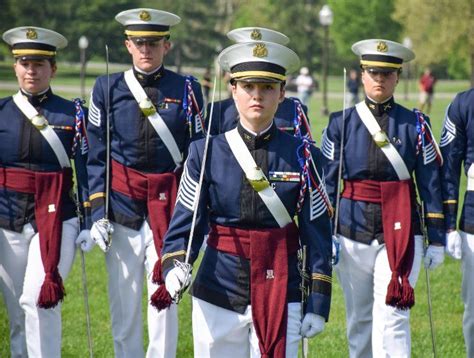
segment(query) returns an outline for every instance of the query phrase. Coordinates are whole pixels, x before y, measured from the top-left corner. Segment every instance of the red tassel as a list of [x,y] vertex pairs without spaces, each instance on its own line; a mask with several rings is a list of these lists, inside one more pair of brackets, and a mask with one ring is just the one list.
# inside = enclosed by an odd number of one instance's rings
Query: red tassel
[[158,259],[155,263],[152,275],[152,282],[155,284],[161,285],[165,283],[164,282],[162,275],[162,271],[160,259]]
[[387,289],[386,302],[386,304],[392,306],[396,307],[401,298],[401,287],[400,283],[398,279],[398,274],[394,272],[393,271],[392,276],[392,277]]
[[47,273],[44,281],[41,288],[37,304],[39,308],[47,309],[55,307],[58,303],[64,299],[65,294],[65,290],[63,284],[62,279],[58,272],[54,273]]
[[151,297],[150,301],[151,305],[158,309],[159,311],[169,307],[172,303],[172,299],[164,284],[159,286],[157,290],[155,291]]
[[403,277],[402,279],[402,283],[401,290],[402,290],[401,299],[397,305],[397,308],[402,309],[404,310],[409,309],[414,306],[415,301],[414,294],[414,290],[412,286],[410,284],[407,277]]

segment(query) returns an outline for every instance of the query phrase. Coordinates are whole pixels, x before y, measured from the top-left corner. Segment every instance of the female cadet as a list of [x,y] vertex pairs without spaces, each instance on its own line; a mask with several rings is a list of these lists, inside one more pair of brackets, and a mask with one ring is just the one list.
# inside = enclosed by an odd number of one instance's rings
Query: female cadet
[[424,219],[427,227],[429,244],[425,258],[425,266],[432,269],[443,262],[444,228],[439,172],[440,156],[426,117],[419,111],[411,111],[394,102],[393,93],[398,82],[403,62],[414,58],[413,52],[396,42],[374,39],[357,42],[351,49],[360,57],[363,84],[366,96],[363,101],[343,112],[333,113],[323,137],[322,152],[328,161],[325,168],[328,191],[332,202],[336,202],[337,190],[340,177],[339,164],[342,157],[342,178],[344,183],[339,210],[339,224],[337,229],[341,246],[340,261],[335,269],[343,290],[346,304],[347,332],[351,357],[410,357],[409,309],[414,303],[413,289],[417,280],[423,254],[423,241],[415,196],[414,177],[424,206]]
[[[201,221],[206,209],[211,228],[204,256],[192,288],[194,352],[197,357],[220,357],[230,354],[240,357],[296,357],[301,336],[312,337],[322,331],[329,314],[331,291],[331,247],[329,214],[327,196],[320,177],[320,152],[309,143],[278,130],[273,120],[278,105],[284,98],[285,73],[298,67],[298,56],[283,45],[267,42],[234,44],[219,55],[220,66],[231,73],[232,95],[239,113],[239,121],[237,128],[210,138],[205,159],[205,140],[192,143],[180,185],[175,211],[164,243],[162,262],[166,278],[166,286],[172,297],[177,297],[186,284],[186,269],[182,268],[191,229],[194,207],[199,203],[195,233],[190,254],[192,263],[202,242]],[[307,275],[310,281],[306,306],[302,309],[297,253],[301,245],[307,248]],[[204,171],[201,191],[199,182],[200,170]],[[298,227],[293,219],[298,216]]]
[[16,94],[0,100],[0,267],[0,282],[10,320],[11,356],[16,357],[59,357],[61,353],[61,302],[65,294],[62,281],[67,275],[72,267],[79,227],[74,198],[70,196],[73,185],[70,158],[75,158],[80,191],[84,191],[82,185],[86,177],[83,155],[86,149],[86,143],[82,133],[84,114],[80,101],[72,102],[53,94],[49,84],[56,72],[56,49],[66,47],[67,41],[60,33],[37,27],[18,27],[3,33],[3,40],[10,45],[15,59],[14,69],[20,88]]

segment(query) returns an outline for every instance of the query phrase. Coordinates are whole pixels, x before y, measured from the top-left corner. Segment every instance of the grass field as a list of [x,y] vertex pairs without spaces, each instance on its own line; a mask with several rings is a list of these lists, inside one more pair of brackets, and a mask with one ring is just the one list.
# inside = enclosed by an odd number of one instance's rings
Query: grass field
[[[465,356],[462,332],[462,317],[463,307],[460,296],[461,278],[459,261],[446,258],[444,265],[430,274],[434,322],[438,357],[454,358]],[[88,284],[94,356],[99,357],[113,357],[113,351],[106,283],[107,277],[104,258],[99,249],[95,248],[91,253],[85,255]],[[81,275],[81,258],[78,251],[73,269],[65,283],[67,294],[62,307],[63,316],[63,357],[88,357],[88,352]],[[341,290],[336,279],[334,283],[330,320],[323,333],[310,341],[310,357],[347,357],[348,353],[345,332],[345,311]],[[411,311],[412,341],[412,357],[431,357],[431,340],[426,289],[425,271],[421,271],[416,289],[416,304]],[[467,89],[467,81],[457,82],[441,81],[438,88],[442,92],[449,92],[453,94],[435,100],[431,115],[434,133],[439,138],[445,108],[457,91]],[[178,357],[192,357],[191,309],[189,295],[185,296],[179,307],[180,329]],[[327,123],[328,117],[320,115],[321,101],[319,94],[315,94],[310,105],[310,115],[314,135],[319,146],[321,136],[321,132]],[[9,357],[9,336],[8,321],[5,307],[0,296],[0,357]],[[397,101],[409,108],[416,106],[416,89],[411,83],[409,101],[403,99],[403,84],[401,84],[396,96]],[[338,94],[342,88],[342,79],[330,78],[329,90]],[[77,72],[73,77],[63,79],[59,77],[53,84],[77,84]],[[342,97],[329,99],[329,108],[335,110],[342,107]],[[70,98],[79,94],[58,91],[58,94]],[[0,97],[11,95],[12,91],[0,89]],[[0,79],[7,72],[0,67]],[[8,80],[15,79],[9,75]],[[144,327],[146,333],[146,321]]]

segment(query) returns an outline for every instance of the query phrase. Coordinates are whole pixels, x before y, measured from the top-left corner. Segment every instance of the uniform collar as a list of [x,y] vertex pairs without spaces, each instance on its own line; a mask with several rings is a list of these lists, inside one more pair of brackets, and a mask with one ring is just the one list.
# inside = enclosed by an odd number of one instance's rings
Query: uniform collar
[[51,88],[49,87],[48,89],[44,91],[34,95],[25,91],[21,88],[20,90],[23,95],[27,97],[28,101],[35,107],[39,107],[43,105],[52,95],[53,94]]
[[395,102],[393,96],[389,98],[389,99],[382,103],[378,103],[374,101],[368,97],[365,98],[365,102],[370,110],[374,116],[380,116],[384,114],[384,113],[388,113],[394,106]]
[[142,87],[151,87],[157,85],[161,77],[163,77],[164,73],[164,66],[162,65],[156,70],[150,73],[146,73],[137,69],[134,65],[133,70],[133,72],[138,81]]
[[247,146],[249,150],[258,149],[262,147],[272,140],[276,133],[277,129],[275,124],[272,120],[272,123],[268,129],[259,134],[256,134],[250,131],[243,127],[239,120],[237,128],[239,133]]

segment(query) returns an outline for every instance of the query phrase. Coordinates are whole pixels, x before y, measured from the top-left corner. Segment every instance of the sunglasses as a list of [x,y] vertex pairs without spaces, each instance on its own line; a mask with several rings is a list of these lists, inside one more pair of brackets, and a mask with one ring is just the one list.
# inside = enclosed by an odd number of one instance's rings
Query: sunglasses
[[365,70],[365,71],[371,78],[375,78],[380,76],[385,78],[389,78],[393,76],[398,72],[396,71],[392,71],[388,72],[373,70]]
[[147,45],[152,48],[156,48],[160,46],[160,43],[162,39],[144,40],[142,39],[133,39],[133,38],[129,40],[131,40],[137,48],[140,48],[146,45]]

